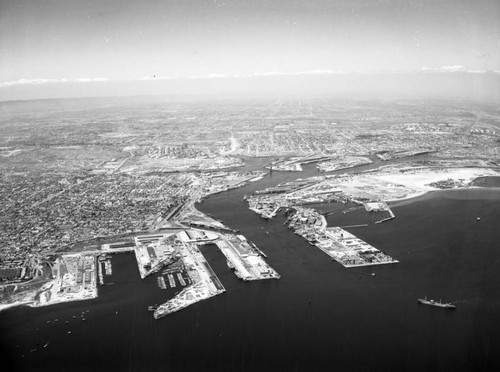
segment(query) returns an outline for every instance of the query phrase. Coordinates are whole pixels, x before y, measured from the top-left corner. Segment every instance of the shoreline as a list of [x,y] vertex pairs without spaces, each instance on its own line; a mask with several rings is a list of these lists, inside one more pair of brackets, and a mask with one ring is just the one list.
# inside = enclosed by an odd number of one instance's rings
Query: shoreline
[[34,307],[29,305],[33,304],[32,303],[31,301],[27,301],[23,302],[18,301],[13,303],[7,304],[0,304],[0,312],[1,312],[8,309],[19,306],[23,306]]
[[418,199],[426,195],[427,194],[437,191],[439,191],[439,189],[435,189],[437,190],[427,190],[414,193],[413,193],[401,198],[396,198],[392,199],[384,200],[384,202],[394,204],[392,203],[405,202],[410,202],[414,200]]
[[[463,193],[467,191],[477,192],[478,191],[487,191],[495,193],[500,192],[500,188],[496,187],[487,187],[474,186],[470,187],[451,189],[439,189],[427,190],[420,193],[415,193],[403,198],[387,200],[384,202],[389,203],[391,207],[397,207],[407,205],[424,199],[433,197],[434,194],[439,193],[451,193],[449,192],[458,193]],[[472,200],[477,198],[471,198]],[[445,197],[445,195],[442,196]]]

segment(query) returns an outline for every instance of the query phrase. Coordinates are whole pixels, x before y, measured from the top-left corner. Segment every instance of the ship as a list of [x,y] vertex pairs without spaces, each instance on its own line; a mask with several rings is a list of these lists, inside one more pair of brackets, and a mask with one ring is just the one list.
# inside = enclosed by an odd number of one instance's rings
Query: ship
[[421,304],[423,304],[433,306],[450,309],[454,309],[457,307],[456,306],[450,303],[444,303],[428,299],[426,297],[423,299],[418,299],[418,303]]

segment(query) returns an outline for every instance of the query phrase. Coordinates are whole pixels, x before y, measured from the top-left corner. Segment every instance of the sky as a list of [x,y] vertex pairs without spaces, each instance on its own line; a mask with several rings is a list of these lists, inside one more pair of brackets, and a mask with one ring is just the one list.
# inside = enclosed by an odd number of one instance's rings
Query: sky
[[[500,72],[500,0],[316,0],[310,1],[288,0],[161,0],[126,1],[122,0],[0,0],[0,100],[60,96],[77,96],[102,92],[109,94],[124,92],[141,94],[148,90],[146,81],[160,81],[173,92],[176,86],[200,86],[206,80],[218,80],[221,86],[229,84],[223,79],[240,79],[240,88],[264,77],[325,76],[331,79],[338,75],[403,74],[457,74],[461,80],[464,74],[475,74],[467,80],[477,80],[479,74],[493,74],[497,83]],[[188,80],[200,80],[197,85]]]

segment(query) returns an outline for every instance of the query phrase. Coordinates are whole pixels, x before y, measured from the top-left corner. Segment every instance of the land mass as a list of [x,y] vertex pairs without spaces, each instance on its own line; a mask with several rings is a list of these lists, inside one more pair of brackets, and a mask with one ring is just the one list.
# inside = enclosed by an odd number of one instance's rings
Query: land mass
[[[46,102],[42,112],[36,104],[28,102],[4,104],[0,124],[4,135],[0,141],[0,195],[2,201],[0,224],[0,310],[19,304],[34,306],[95,298],[99,288],[112,273],[110,254],[134,251],[141,277],[159,274],[158,285],[184,287],[180,292],[155,310],[156,318],[223,292],[224,288],[198,248],[200,244],[209,244],[223,253],[236,276],[245,281],[279,278],[279,274],[267,263],[266,255],[237,231],[195,209],[195,204],[208,196],[259,181],[269,173],[287,171],[297,172],[297,179],[272,185],[246,197],[250,209],[269,220],[281,212],[288,214],[288,227],[345,267],[391,263],[399,261],[358,238],[344,226],[327,226],[323,211],[305,205],[339,203],[346,205],[345,214],[361,208],[376,217],[375,223],[388,223],[396,217],[387,203],[440,189],[480,187],[473,180],[499,176],[500,152],[500,112],[497,106],[470,102],[430,101],[356,101],[311,98],[307,99],[264,101],[217,101],[195,105],[181,102],[143,102],[131,106],[128,101],[114,100],[109,106],[105,100]],[[322,173],[314,177],[299,177],[305,166],[313,162]],[[250,158],[267,156],[255,167]]]

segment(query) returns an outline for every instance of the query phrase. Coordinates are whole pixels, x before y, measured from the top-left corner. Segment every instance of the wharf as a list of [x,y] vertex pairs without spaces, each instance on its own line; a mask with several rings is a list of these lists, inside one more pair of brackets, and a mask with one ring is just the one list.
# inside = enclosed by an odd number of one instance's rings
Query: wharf
[[185,225],[191,226],[195,228],[210,230],[223,233],[237,233],[240,231],[238,230],[231,229],[229,228],[225,228],[214,226],[209,225],[201,223],[191,222],[184,222]]
[[105,273],[107,276],[111,276],[112,274],[112,268],[111,261],[107,260],[104,261],[105,269]]
[[267,258],[267,255],[263,252],[252,242],[250,242],[250,245],[262,256],[266,258]]
[[341,228],[353,228],[362,227],[366,227],[369,225],[367,224],[359,224],[355,225],[341,226],[339,227]]
[[101,270],[99,270],[98,262],[94,253],[82,252],[84,253],[77,253],[64,255],[57,259],[54,264],[53,271],[55,278],[42,286],[34,302],[28,306],[34,307],[52,305],[52,304],[90,299],[97,297],[97,278],[101,280],[99,274]]
[[326,228],[326,235],[331,239],[333,244],[329,247],[319,244],[315,244],[317,246],[335,260],[347,268],[385,264],[398,263],[399,261],[389,256],[345,230],[339,227]]
[[169,282],[171,288],[175,288],[176,286],[176,284],[172,274],[168,274],[168,278]]
[[253,246],[245,240],[226,235],[217,241],[216,244],[225,256],[228,262],[228,267],[234,270],[237,277],[245,281],[268,279],[279,279],[280,275],[269,265],[265,261],[261,256],[262,252],[254,245]]
[[167,289],[164,277],[162,276],[161,276],[157,278],[158,286],[162,289]]
[[177,273],[177,277],[182,286],[186,286],[187,283],[185,281],[181,274],[182,273]]
[[103,272],[104,272],[103,266],[104,264],[103,262],[99,262],[98,265],[98,270],[99,284],[102,285],[104,284]]
[[178,251],[191,279],[193,285],[186,287],[173,298],[162,304],[155,310],[153,316],[157,319],[180,310],[195,303],[209,298],[225,292],[225,289],[198,248],[195,244],[182,244],[182,246]]
[[[293,229],[295,233],[303,237],[312,245],[316,246],[346,268],[354,267],[375,265],[391,263],[397,263],[398,261],[382,252],[340,227],[327,227],[325,218],[314,210],[300,207],[295,207],[297,212],[292,218],[288,226]],[[356,227],[361,225],[355,225]]]
[[174,244],[168,240],[175,234],[163,234],[161,235],[139,236],[135,238],[137,244],[134,250],[140,275],[142,279],[162,269],[163,267],[172,263],[176,260],[176,252],[179,248],[178,244]]
[[375,222],[376,224],[380,224],[381,223],[386,222],[395,218],[395,216],[393,217],[389,217]]

